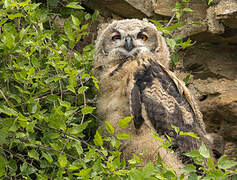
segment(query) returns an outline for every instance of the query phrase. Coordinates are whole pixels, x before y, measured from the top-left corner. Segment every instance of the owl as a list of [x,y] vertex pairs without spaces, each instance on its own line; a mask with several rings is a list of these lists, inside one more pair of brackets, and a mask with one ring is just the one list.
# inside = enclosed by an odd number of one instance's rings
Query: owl
[[[190,161],[183,153],[198,149],[202,141],[207,144],[205,125],[204,125],[201,114],[196,104],[185,85],[169,70],[170,58],[169,50],[164,39],[161,34],[153,24],[145,20],[130,19],[118,20],[106,25],[99,30],[98,37],[95,44],[95,55],[94,72],[100,82],[100,90],[97,103],[97,110],[99,117],[113,125],[115,129],[115,133],[124,132],[131,136],[131,140],[126,140],[121,148],[124,156],[127,159],[131,158],[133,153],[138,154],[146,151],[142,155],[144,161],[156,161],[158,152],[167,166],[175,167],[178,172],[179,168]],[[158,133],[160,137],[164,139],[168,137],[172,139],[173,144],[171,147],[175,154],[167,153],[167,150],[161,147],[161,142],[154,138],[154,132]],[[120,119],[128,116],[134,116],[127,129],[121,129],[118,124]],[[200,138],[198,139],[190,136],[178,135],[174,129],[174,125],[184,132],[193,132]]]

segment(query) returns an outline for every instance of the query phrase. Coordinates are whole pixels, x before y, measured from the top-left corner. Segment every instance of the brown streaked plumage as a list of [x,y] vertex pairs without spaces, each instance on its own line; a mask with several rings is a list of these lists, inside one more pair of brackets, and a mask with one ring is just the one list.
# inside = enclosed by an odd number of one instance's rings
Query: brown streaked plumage
[[[156,161],[158,151],[166,164],[175,167],[177,172],[180,173],[179,168],[188,163],[186,158],[182,154],[198,148],[203,140],[207,145],[205,126],[202,120],[202,116],[195,102],[183,82],[178,79],[168,68],[170,62],[169,51],[164,39],[153,24],[146,21],[134,19],[115,21],[108,25],[102,30],[100,30],[96,43],[94,72],[100,81],[100,90],[97,105],[97,111],[100,116],[115,127],[115,132],[123,131],[133,137],[128,141],[126,141],[122,148],[124,156],[128,159],[132,157],[132,153],[140,154],[145,148],[147,152],[143,157],[146,161]],[[167,154],[166,150],[162,148],[160,142],[153,137],[152,131],[156,131],[161,136],[165,138],[165,134],[169,136],[173,139],[174,144],[172,148],[177,153],[173,154]],[[179,127],[181,131],[188,132],[194,132],[201,139],[197,139],[187,136],[177,136],[175,132],[171,127],[171,124]],[[118,125],[119,120],[127,116],[134,116],[133,121],[126,129],[120,129]]]

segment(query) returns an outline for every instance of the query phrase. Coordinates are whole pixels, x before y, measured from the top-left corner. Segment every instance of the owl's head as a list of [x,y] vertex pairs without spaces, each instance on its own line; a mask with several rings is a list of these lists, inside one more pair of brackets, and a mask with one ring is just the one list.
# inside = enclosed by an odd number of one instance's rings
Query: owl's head
[[[139,57],[144,54],[150,55],[154,57],[164,65],[166,66],[169,62],[169,51],[164,39],[161,34],[153,24],[144,20],[132,19],[128,19],[124,20],[120,20],[114,21],[106,27],[99,31],[98,37],[96,42],[95,51],[95,61],[102,61],[105,63],[109,63],[112,61],[117,61],[127,59],[133,59]],[[165,59],[165,63],[163,59]]]

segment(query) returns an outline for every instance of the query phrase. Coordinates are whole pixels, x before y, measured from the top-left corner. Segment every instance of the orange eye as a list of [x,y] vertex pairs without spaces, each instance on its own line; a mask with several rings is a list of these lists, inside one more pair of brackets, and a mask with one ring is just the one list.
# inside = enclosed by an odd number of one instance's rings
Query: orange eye
[[113,42],[114,41],[121,39],[121,36],[119,35],[114,35],[112,38]]
[[137,38],[142,40],[145,41],[149,38],[143,33],[139,33],[137,37]]

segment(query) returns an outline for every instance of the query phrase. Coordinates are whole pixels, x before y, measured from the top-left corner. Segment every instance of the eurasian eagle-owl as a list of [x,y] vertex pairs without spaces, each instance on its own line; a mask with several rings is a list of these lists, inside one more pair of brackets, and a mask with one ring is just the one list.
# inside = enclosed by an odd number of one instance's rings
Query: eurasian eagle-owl
[[[202,120],[202,116],[184,83],[177,78],[168,68],[170,61],[169,50],[164,39],[161,34],[153,24],[144,20],[132,19],[114,21],[101,29],[98,34],[95,49],[95,64],[94,66],[95,72],[100,82],[100,90],[97,105],[97,111],[101,118],[111,124],[115,127],[115,132],[123,131],[131,136],[130,140],[125,142],[122,148],[123,153],[126,158],[131,158],[132,153],[140,154],[145,148],[146,152],[142,159],[156,161],[158,151],[167,165],[175,166],[177,169],[183,165],[187,159],[182,156],[183,153],[199,148],[201,141],[207,142],[205,137],[206,133],[204,124]],[[161,143],[153,137],[152,131],[156,131],[161,137],[167,135],[172,138],[174,144],[172,147],[176,154],[167,154],[166,150],[160,147]],[[134,116],[132,122],[126,130],[121,130],[118,125],[119,120],[127,116]],[[178,136],[171,126],[172,125],[179,127],[181,131],[194,133],[201,138],[197,139],[189,136]]]

